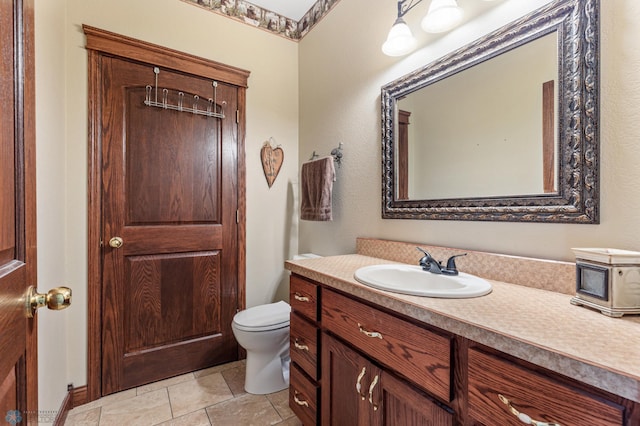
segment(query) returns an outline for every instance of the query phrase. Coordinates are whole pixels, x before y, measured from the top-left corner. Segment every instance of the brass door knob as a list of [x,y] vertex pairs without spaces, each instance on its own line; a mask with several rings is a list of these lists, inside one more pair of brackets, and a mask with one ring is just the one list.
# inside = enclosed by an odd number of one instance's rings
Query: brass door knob
[[123,239],[120,237],[114,237],[110,239],[109,242],[110,247],[118,249],[116,248],[118,248],[122,247],[123,243]]
[[33,318],[37,309],[46,306],[52,310],[61,310],[70,306],[72,297],[72,292],[70,288],[64,287],[58,287],[51,289],[47,294],[39,294],[34,286],[30,286],[26,295],[26,310],[28,318]]

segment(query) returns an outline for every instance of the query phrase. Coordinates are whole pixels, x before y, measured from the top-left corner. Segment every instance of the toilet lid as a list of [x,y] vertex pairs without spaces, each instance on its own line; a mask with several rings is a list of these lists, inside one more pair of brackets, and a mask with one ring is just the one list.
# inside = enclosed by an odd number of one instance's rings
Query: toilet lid
[[238,312],[234,317],[233,321],[239,328],[250,331],[271,330],[281,328],[289,325],[291,308],[289,304],[283,301],[275,303],[260,305]]

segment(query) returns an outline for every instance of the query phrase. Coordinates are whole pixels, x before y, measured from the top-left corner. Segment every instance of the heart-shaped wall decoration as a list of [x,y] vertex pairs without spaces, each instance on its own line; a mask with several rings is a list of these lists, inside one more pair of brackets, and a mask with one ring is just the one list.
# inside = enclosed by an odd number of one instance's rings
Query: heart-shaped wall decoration
[[280,147],[273,148],[269,142],[265,142],[265,143],[261,150],[261,160],[264,172],[269,188],[272,186],[282,166],[284,159],[284,150]]

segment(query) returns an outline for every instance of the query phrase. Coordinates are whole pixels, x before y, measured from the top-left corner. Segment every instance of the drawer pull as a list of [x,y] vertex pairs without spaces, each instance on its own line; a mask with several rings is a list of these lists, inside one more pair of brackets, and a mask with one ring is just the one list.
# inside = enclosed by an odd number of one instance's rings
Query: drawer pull
[[296,391],[294,391],[294,399],[295,403],[301,406],[308,407],[309,407],[309,403],[307,401],[298,399],[298,397],[299,393]]
[[502,394],[498,394],[500,401],[506,405],[511,413],[519,419],[522,423],[535,426],[562,426],[557,423],[550,423],[533,420],[530,416],[520,412],[511,404],[510,400],[503,396]]
[[373,380],[369,388],[369,398],[368,398],[370,403],[373,407],[374,411],[377,411],[378,407],[378,405],[374,403],[372,397],[373,391],[378,382],[380,376],[376,375]]
[[376,338],[383,339],[383,338],[382,334],[378,332],[374,332],[368,331],[365,329],[363,327],[360,323],[358,323],[358,327],[360,332],[371,338]]
[[356,390],[358,394],[362,399],[363,400],[365,400],[365,396],[362,394],[361,390],[362,388],[361,381],[364,376],[366,372],[366,367],[363,367],[357,379],[356,386]]
[[297,292],[294,294],[294,298],[298,301],[304,302],[308,302],[310,301],[309,297],[301,295],[301,294]]
[[294,344],[295,348],[299,350],[309,351],[309,347],[306,345],[300,344],[297,339],[295,339]]

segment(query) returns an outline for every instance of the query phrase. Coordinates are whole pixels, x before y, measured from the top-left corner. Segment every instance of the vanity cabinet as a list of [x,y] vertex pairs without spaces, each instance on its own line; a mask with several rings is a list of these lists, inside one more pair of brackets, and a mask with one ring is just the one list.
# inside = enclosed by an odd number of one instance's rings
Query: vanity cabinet
[[527,424],[528,419],[551,424],[568,425],[619,426],[623,425],[625,412],[623,407],[562,383],[550,377],[542,375],[494,355],[473,348],[469,350],[468,367],[469,395],[468,406],[469,415],[474,424],[516,426]]
[[640,404],[589,386],[455,335],[395,314],[383,308],[293,274],[291,278],[291,371],[290,406],[305,426],[320,424],[324,426],[417,425],[520,426],[530,419],[550,425],[640,426]]

